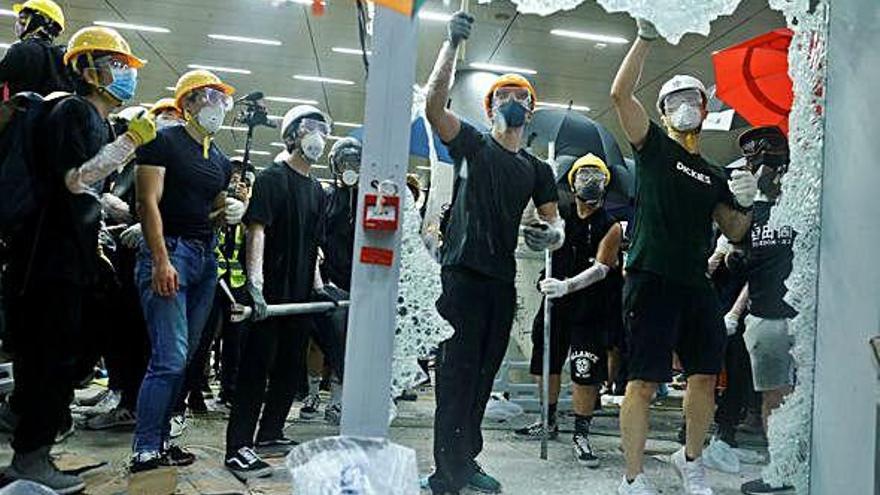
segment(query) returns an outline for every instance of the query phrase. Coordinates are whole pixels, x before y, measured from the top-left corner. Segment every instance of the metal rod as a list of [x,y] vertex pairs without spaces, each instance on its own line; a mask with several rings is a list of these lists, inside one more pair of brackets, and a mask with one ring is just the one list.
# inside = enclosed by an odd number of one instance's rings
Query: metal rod
[[[551,340],[551,326],[552,322],[551,317],[552,301],[548,296],[544,296],[544,305],[543,352],[542,371],[542,388],[541,392],[542,404],[542,423],[543,429],[541,441],[541,448],[540,457],[543,461],[548,459],[549,421],[549,405]],[[545,253],[545,279],[552,278],[552,252],[548,249]],[[548,148],[548,160],[553,163],[555,159],[555,142],[550,142]]]
[[[319,302],[293,303],[273,305],[268,305],[268,317],[281,316],[312,314],[328,312],[340,309],[348,308],[350,304],[348,300],[339,301],[338,305],[331,302]],[[231,319],[232,322],[240,322],[249,319],[253,312],[251,307],[238,304],[234,304]]]

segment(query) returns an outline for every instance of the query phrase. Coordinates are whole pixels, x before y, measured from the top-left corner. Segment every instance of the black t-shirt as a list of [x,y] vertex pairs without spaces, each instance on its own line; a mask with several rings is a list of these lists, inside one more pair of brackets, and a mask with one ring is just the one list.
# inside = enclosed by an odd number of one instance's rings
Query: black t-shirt
[[180,237],[192,239],[210,239],[215,232],[209,216],[216,198],[228,186],[232,171],[232,164],[213,142],[209,149],[208,158],[204,159],[203,146],[190,136],[184,126],[173,126],[159,131],[155,140],[137,150],[137,161],[139,165],[157,166],[165,168],[163,193],[159,206],[163,224],[163,233],[165,237]]
[[[46,185],[47,198],[44,209],[39,209],[30,219],[23,219],[23,229],[12,239],[13,255],[13,279],[24,274],[32,255],[31,279],[61,279],[85,286],[96,282],[98,270],[98,234],[101,218],[101,207],[98,196],[104,184],[98,183],[90,185],[94,191],[80,194],[71,194],[65,184],[65,175],[70,170],[79,167],[97,154],[111,139],[110,127],[90,102],[78,96],[69,96],[58,102],[46,117],[41,140],[34,157],[38,175]],[[33,244],[38,233],[38,243]]]
[[753,212],[753,220],[747,262],[747,272],[750,302],[749,311],[754,316],[771,319],[792,318],[797,315],[797,311],[783,300],[787,291],[785,282],[792,270],[793,254],[792,247],[797,234],[790,226],[772,227],[768,224],[773,203],[765,201],[756,201]]
[[[617,222],[609,215],[605,209],[601,208],[585,219],[578,216],[574,206],[564,217],[566,238],[563,246],[553,253],[553,278],[562,280],[573,277],[593,266],[600,244],[608,232]],[[609,287],[609,277],[584,289],[555,300],[553,306],[566,321],[577,321],[588,316],[598,308],[604,308],[607,303],[606,293]]]
[[47,40],[37,37],[31,37],[11,45],[0,62],[0,82],[8,85],[10,95],[23,91],[31,91],[45,96],[56,91],[73,92],[73,86],[72,81],[63,62],[64,47],[53,45]]
[[244,219],[245,224],[261,224],[265,226],[265,244],[263,260],[264,295],[268,303],[291,303],[308,301],[313,285],[318,246],[324,242],[323,228],[327,197],[320,184],[316,179],[302,175],[286,164],[275,163],[257,176],[249,206]]
[[326,216],[324,221],[326,238],[323,249],[325,259],[322,265],[323,274],[327,280],[344,290],[349,291],[351,282],[353,247],[355,230],[354,217],[351,213],[356,206],[352,203],[357,201],[358,188],[351,188],[335,186],[328,191]]
[[442,266],[460,266],[492,278],[510,282],[515,279],[516,265],[514,256],[522,214],[530,198],[538,206],[557,201],[558,195],[551,167],[523,150],[515,153],[508,151],[495,140],[490,133],[482,133],[463,121],[460,132],[447,146],[454,161],[455,182],[448,223],[445,228],[441,260]]

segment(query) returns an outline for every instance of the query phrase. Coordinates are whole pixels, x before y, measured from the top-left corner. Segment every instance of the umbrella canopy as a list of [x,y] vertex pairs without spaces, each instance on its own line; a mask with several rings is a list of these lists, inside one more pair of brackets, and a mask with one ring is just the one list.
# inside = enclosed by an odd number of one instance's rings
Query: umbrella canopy
[[606,153],[597,123],[585,116],[572,110],[538,109],[534,113],[525,131],[530,146],[546,147],[550,142],[554,142],[556,155],[581,156],[592,153],[607,161]]
[[717,52],[712,55],[718,97],[754,126],[769,125],[778,125],[787,135],[788,129],[788,117],[793,99],[792,82],[788,74],[788,50],[794,33],[788,29],[778,29]]

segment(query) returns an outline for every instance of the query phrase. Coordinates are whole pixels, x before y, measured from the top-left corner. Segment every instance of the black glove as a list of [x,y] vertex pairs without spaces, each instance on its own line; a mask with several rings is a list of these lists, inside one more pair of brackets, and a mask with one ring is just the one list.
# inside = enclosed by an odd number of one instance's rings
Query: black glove
[[447,26],[448,39],[452,47],[458,47],[462,41],[469,39],[472,30],[472,26],[475,20],[473,16],[463,11],[459,11],[453,15]]
[[252,310],[251,319],[258,321],[266,319],[268,316],[268,311],[267,304],[260,288],[255,287],[249,281],[246,285],[247,292],[252,302]]
[[311,300],[314,302],[328,302],[333,303],[335,307],[339,307],[339,300],[332,294],[323,287],[317,289],[313,289],[311,295]]

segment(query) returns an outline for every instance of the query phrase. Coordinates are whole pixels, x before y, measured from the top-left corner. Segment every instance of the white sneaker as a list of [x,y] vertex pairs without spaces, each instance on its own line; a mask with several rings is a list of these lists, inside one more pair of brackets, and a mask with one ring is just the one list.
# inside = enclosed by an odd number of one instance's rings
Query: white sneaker
[[170,424],[170,438],[177,438],[183,434],[187,427],[187,421],[185,415],[176,415],[171,418]]
[[671,462],[683,484],[685,495],[714,495],[713,491],[709,486],[706,477],[706,471],[701,458],[688,462],[685,453],[685,447],[683,447],[671,455]]
[[617,492],[618,495],[657,495],[659,494],[644,474],[640,474],[630,483],[628,482],[625,476],[618,487]]

